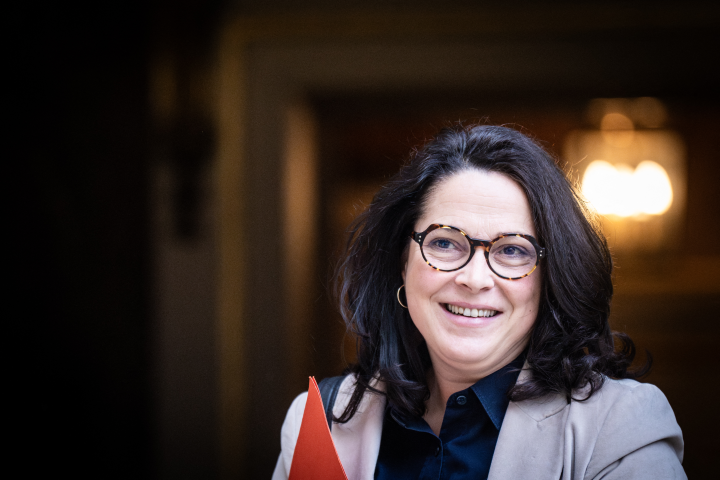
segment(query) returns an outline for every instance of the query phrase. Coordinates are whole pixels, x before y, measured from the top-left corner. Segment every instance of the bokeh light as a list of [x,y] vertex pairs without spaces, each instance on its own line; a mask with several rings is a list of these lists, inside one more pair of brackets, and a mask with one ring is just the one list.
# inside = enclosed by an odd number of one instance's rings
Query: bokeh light
[[620,163],[615,165],[603,160],[594,160],[587,168],[582,179],[582,192],[599,214],[623,217],[650,215],[659,215],[664,213],[672,206],[673,194],[670,179],[665,169],[657,163],[649,160],[643,161],[634,169],[626,164]]

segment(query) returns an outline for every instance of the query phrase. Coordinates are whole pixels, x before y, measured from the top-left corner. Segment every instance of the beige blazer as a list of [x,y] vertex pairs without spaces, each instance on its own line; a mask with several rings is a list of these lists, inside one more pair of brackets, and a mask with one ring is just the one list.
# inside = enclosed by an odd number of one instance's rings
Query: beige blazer
[[[554,395],[538,400],[510,402],[501,429],[489,473],[488,480],[527,479],[539,480],[620,479],[687,479],[681,464],[683,453],[682,434],[669,403],[658,387],[629,380],[613,380],[607,379],[602,389],[585,402],[567,402],[564,396]],[[366,394],[357,413],[347,424],[333,424],[332,437],[349,480],[369,480],[373,478],[380,445],[386,398],[378,395]],[[303,393],[294,400],[287,414],[281,433],[281,452],[272,479],[277,480],[287,479],[308,393]],[[354,380],[349,375],[341,385],[333,411],[339,417],[348,404]],[[518,381],[526,380],[528,372],[523,370]]]

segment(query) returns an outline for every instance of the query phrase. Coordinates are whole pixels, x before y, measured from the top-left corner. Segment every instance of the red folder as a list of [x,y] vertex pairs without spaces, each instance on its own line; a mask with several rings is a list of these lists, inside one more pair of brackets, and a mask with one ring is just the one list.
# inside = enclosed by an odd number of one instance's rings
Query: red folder
[[307,400],[289,474],[289,480],[314,480],[318,479],[339,480],[348,480],[335,448],[325,414],[319,389],[314,377],[310,377]]

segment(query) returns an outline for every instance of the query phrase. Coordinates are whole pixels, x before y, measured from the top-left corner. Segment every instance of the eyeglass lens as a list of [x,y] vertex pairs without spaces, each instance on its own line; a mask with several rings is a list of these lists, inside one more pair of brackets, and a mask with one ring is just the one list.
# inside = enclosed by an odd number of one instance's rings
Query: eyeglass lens
[[[438,228],[428,233],[424,239],[421,248],[424,257],[431,265],[441,270],[454,270],[466,264],[471,254],[471,244],[467,237],[457,230],[450,228]],[[492,270],[499,275],[511,278],[521,277],[531,272],[537,263],[537,251],[531,242],[523,237],[509,236],[498,239],[491,247],[487,259]]]

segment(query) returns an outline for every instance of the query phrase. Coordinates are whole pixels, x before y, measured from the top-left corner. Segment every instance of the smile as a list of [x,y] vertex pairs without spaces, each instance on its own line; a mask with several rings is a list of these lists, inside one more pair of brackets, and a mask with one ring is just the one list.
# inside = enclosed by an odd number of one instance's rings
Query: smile
[[464,308],[449,304],[445,304],[446,309],[451,312],[457,315],[462,315],[468,317],[491,317],[496,315],[499,312],[495,310],[490,310],[471,308]]

